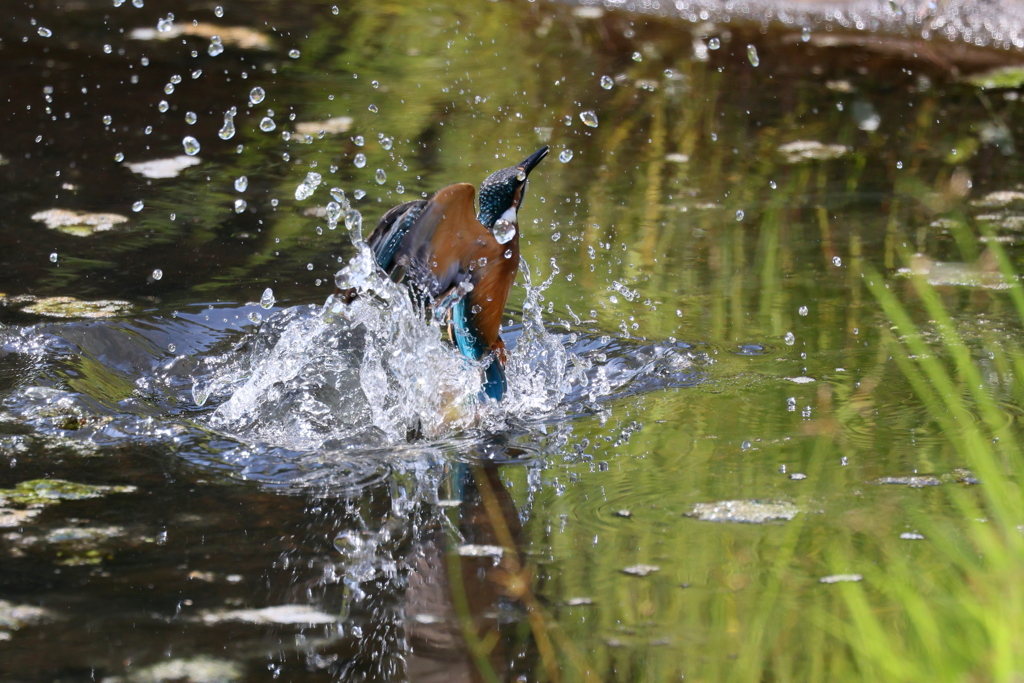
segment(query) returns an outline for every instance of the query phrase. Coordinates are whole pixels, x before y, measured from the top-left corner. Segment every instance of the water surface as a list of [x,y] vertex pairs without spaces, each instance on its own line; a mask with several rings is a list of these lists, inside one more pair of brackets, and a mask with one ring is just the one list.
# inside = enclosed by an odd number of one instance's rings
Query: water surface
[[[0,167],[0,678],[13,681],[291,680],[918,680],[1007,679],[1021,591],[1007,588],[1004,613],[988,631],[956,621],[1014,574],[1021,557],[977,569],[963,557],[994,497],[912,369],[919,360],[885,293],[920,326],[928,353],[952,365],[962,347],[995,401],[988,413],[965,382],[954,391],[970,408],[958,418],[1007,444],[1019,419],[1017,282],[998,266],[1019,261],[1024,216],[1017,75],[984,90],[969,76],[1022,60],[1015,50],[906,35],[849,32],[839,21],[767,25],[716,15],[712,21],[529,2],[416,3],[224,2],[221,6],[88,0],[20,6],[0,30],[4,101]],[[501,406],[478,404],[479,369],[462,362],[400,297],[366,301],[344,315],[323,306],[353,252],[352,220],[332,225],[336,187],[369,228],[392,205],[515,163],[544,143],[553,153],[534,171],[521,222],[525,266],[506,312],[512,394]],[[917,281],[931,282],[949,325],[922,298]],[[921,617],[920,605],[938,605],[932,623]],[[950,328],[964,345],[948,350]]]

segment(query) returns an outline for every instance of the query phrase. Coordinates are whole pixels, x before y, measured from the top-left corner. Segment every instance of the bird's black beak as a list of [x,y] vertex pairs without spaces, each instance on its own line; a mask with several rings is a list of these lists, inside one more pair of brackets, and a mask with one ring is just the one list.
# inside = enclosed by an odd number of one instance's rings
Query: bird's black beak
[[519,164],[516,167],[528,175],[537,164],[546,157],[549,151],[549,146],[545,146],[540,149],[529,156]]

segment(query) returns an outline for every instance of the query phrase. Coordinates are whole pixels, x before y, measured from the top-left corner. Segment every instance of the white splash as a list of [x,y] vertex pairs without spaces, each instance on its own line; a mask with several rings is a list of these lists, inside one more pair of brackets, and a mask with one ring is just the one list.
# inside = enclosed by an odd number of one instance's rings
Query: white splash
[[[637,346],[629,359],[607,359],[602,351],[573,353],[575,335],[559,336],[547,330],[543,317],[544,293],[560,270],[552,259],[549,279],[535,286],[524,260],[519,277],[526,291],[520,335],[505,356],[508,391],[501,403],[481,397],[484,364],[464,358],[447,339],[443,323],[428,315],[410,298],[404,285],[396,284],[378,267],[359,230],[350,231],[356,253],[335,278],[342,295],[331,295],[323,306],[289,308],[264,321],[258,333],[244,342],[242,348],[208,363],[211,372],[201,373],[192,394],[219,404],[210,419],[211,427],[242,439],[303,451],[403,444],[412,436],[432,440],[472,429],[503,430],[510,420],[548,419],[571,401],[595,402],[633,384],[691,371],[691,357],[685,350],[661,344]],[[348,217],[359,214],[346,201],[339,207]]]

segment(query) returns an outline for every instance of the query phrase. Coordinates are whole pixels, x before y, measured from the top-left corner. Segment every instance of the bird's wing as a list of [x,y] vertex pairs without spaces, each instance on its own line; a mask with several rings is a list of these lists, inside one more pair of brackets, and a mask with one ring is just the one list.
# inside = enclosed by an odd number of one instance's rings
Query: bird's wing
[[394,268],[396,261],[396,255],[402,241],[428,202],[421,199],[404,203],[391,209],[382,216],[376,227],[367,240],[367,243],[373,251],[378,265],[389,274]]
[[475,190],[471,184],[461,183],[440,189],[422,209],[407,230],[395,254],[395,264],[404,265],[416,285],[435,297],[470,278],[470,264],[481,257],[491,258],[499,247],[493,235],[482,226],[477,219],[474,208]]

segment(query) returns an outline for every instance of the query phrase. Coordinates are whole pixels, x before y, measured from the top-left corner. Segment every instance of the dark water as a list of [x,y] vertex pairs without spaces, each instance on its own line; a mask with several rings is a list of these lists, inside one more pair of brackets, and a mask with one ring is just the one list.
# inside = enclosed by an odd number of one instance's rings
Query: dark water
[[[1007,87],[980,89],[968,76],[1022,60],[1015,51],[896,35],[873,38],[835,26],[705,22],[530,2],[405,3],[253,2],[196,3],[75,0],[11,4],[0,45],[0,681],[719,680],[1012,680],[1024,604],[1013,562],[974,566],[963,548],[991,501],[933,400],[909,369],[921,357],[898,330],[885,291],[921,326],[923,344],[951,364],[947,330],[901,268],[928,279],[995,404],[957,417],[1007,444],[1020,414],[1017,283],[999,272],[1001,254],[1016,265],[1024,219],[1017,73]],[[502,407],[474,405],[476,370],[459,362],[431,328],[390,305],[364,309],[355,323],[320,310],[353,249],[347,226],[328,226],[329,189],[341,188],[368,227],[389,207],[456,181],[476,182],[547,143],[553,152],[535,172],[520,220],[529,279],[521,273],[507,317],[514,394]],[[958,620],[973,604],[1005,607],[986,632]],[[170,177],[151,178],[129,164],[179,158]],[[64,230],[46,226],[44,210],[82,211]],[[308,172],[323,176],[311,198],[295,199]],[[412,424],[432,425],[424,439],[406,441]],[[185,136],[198,140],[199,154],[185,156]],[[233,135],[222,130],[233,106]]]

